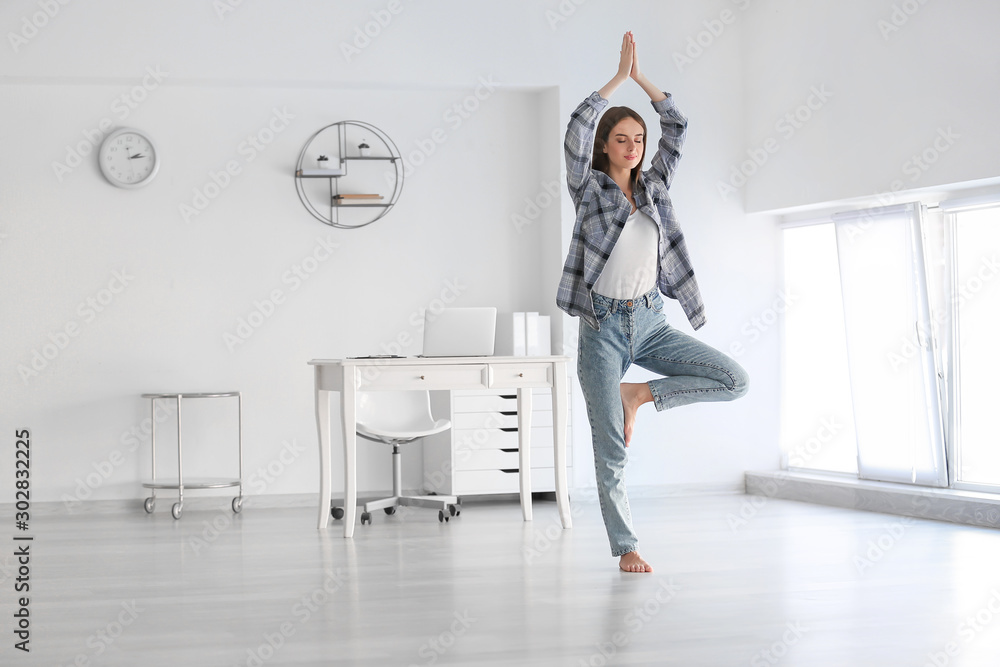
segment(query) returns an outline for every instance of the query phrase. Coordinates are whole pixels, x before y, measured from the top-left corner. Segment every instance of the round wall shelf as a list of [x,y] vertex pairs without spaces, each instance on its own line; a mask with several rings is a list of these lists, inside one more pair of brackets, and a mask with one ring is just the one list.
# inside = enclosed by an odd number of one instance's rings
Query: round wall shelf
[[[322,128],[312,135],[300,153],[295,170],[295,185],[300,200],[308,212],[324,224],[343,229],[353,229],[366,226],[385,216],[398,200],[403,184],[403,164],[398,148],[386,134],[373,125],[360,121],[346,120]],[[326,157],[321,166],[320,156]]]

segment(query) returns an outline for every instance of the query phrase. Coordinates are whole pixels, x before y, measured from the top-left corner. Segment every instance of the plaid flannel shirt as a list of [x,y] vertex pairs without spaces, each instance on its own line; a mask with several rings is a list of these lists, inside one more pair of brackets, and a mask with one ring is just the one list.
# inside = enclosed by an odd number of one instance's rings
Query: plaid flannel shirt
[[[568,185],[577,213],[574,229],[557,294],[557,306],[572,316],[579,316],[596,329],[600,328],[593,306],[592,291],[631,212],[631,205],[617,184],[606,174],[591,168],[592,152],[598,116],[609,102],[594,91],[571,115],[564,143]],[[641,174],[633,193],[638,209],[650,216],[659,226],[659,256],[657,286],[664,295],[679,301],[692,327],[697,330],[705,323],[704,306],[686,247],[668,192],[686,135],[687,119],[675,108],[672,96],[668,94],[666,100],[651,103],[660,117],[661,136],[649,169]]]

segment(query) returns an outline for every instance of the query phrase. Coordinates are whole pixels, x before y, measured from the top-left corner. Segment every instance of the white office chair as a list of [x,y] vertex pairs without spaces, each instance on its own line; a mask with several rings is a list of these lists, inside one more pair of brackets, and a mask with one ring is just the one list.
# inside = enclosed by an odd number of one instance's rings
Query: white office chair
[[[429,392],[425,390],[385,391],[357,392],[357,434],[365,439],[392,445],[393,493],[391,497],[365,503],[361,516],[361,524],[372,523],[371,511],[382,509],[389,515],[394,514],[397,506],[415,506],[439,509],[439,521],[444,522],[460,514],[460,503],[458,497],[440,495],[402,496],[402,475],[400,445],[427,436],[442,432],[452,427],[450,421],[445,419],[435,420],[431,412]],[[333,507],[332,514],[335,519],[343,518],[343,508]]]

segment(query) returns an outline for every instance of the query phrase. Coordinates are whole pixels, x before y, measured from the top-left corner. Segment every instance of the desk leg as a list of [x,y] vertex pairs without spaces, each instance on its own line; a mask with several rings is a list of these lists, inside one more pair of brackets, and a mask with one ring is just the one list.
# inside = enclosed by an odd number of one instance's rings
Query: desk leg
[[519,477],[520,499],[524,521],[532,521],[531,471],[530,448],[530,438],[532,411],[532,390],[528,388],[519,388],[517,392],[519,454]]
[[356,420],[357,416],[356,407],[356,391],[355,372],[353,367],[345,367],[341,395],[341,413],[344,432],[344,519],[344,538],[351,538],[354,532],[356,511]]
[[315,405],[319,444],[320,495],[319,504],[318,529],[323,529],[327,527],[330,514],[331,488],[331,473],[330,420],[329,391],[319,389],[319,378],[320,368],[316,367],[316,378]]
[[564,529],[572,528],[572,521],[568,495],[566,469],[566,435],[568,418],[567,371],[565,362],[554,362],[553,367],[552,391],[554,442],[554,457],[556,497],[561,521]]

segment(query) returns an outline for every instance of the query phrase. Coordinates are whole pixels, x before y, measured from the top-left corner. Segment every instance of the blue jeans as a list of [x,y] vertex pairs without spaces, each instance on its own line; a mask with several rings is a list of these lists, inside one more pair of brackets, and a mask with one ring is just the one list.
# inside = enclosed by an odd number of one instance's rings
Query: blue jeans
[[619,384],[632,363],[665,377],[648,381],[657,412],[695,402],[735,400],[748,392],[748,374],[738,363],[724,354],[667,324],[663,312],[663,301],[656,287],[648,293],[634,300],[615,300],[593,292],[593,303],[600,326],[599,332],[581,319],[579,343],[578,376],[586,403],[592,434],[599,500],[613,555],[619,556],[637,549],[638,541],[633,529],[624,479],[624,469],[628,459],[624,435],[624,414]]

